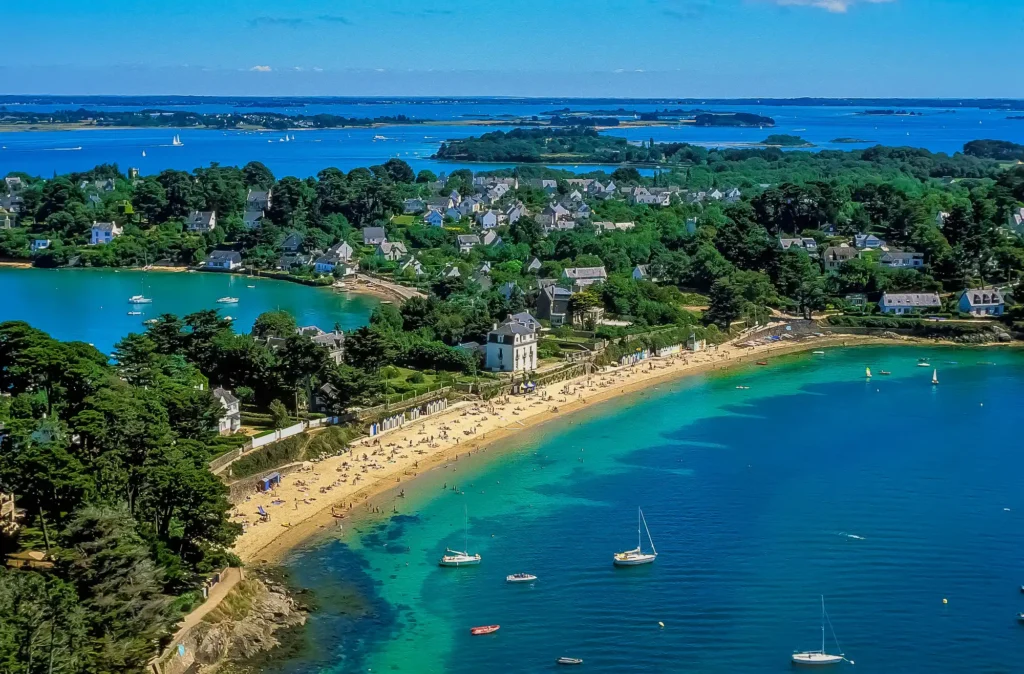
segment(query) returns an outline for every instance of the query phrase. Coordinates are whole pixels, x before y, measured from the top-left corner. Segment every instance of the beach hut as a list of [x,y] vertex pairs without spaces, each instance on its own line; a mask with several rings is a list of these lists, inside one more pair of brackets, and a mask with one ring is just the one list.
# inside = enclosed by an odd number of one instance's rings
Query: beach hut
[[279,485],[281,480],[281,476],[279,472],[274,472],[261,478],[260,479],[260,491],[266,492]]

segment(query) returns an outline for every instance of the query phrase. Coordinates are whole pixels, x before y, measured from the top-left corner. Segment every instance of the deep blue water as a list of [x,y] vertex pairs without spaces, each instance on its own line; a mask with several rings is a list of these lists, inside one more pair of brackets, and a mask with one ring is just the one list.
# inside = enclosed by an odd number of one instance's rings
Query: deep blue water
[[[278,142],[285,134],[278,132],[154,129],[100,129],[52,132],[0,132],[0,176],[14,170],[42,176],[89,169],[102,162],[116,162],[124,169],[132,165],[148,175],[169,168],[188,170],[215,162],[225,165],[242,165],[252,160],[262,161],[277,175],[310,176],[331,165],[344,170],[381,163],[392,157],[401,157],[416,170],[450,171],[461,167],[481,170],[506,166],[441,163],[429,159],[442,141],[510,127],[472,127],[428,125],[295,132],[295,142]],[[930,108],[917,109],[923,116],[878,117],[858,115],[865,107],[735,106],[702,106],[709,109],[749,112],[773,117],[778,124],[774,129],[670,127],[617,128],[606,132],[636,140],[654,139],[660,142],[689,142],[711,146],[762,141],[769,133],[797,134],[823,148],[841,149],[861,148],[876,144],[910,146],[949,153],[960,151],[966,141],[987,138],[1024,143],[1024,121],[1007,119],[1013,113],[969,108],[946,111]],[[406,103],[367,105],[344,104],[313,106],[284,112],[328,112],[355,116],[406,115],[422,119],[466,119],[465,115],[537,114],[550,110],[552,104],[517,104],[496,102],[489,104],[438,103],[429,105]],[[223,106],[183,106],[206,112],[224,112]],[[857,144],[835,144],[830,141],[844,137],[869,141]],[[176,132],[182,137],[183,148],[169,145]],[[661,106],[626,104],[629,109],[648,110]],[[613,167],[588,166],[562,167],[582,171]],[[582,104],[574,109],[596,108]],[[380,134],[387,140],[373,140]]]
[[[558,655],[582,657],[588,672],[787,672],[790,652],[820,647],[819,595],[824,595],[839,643],[861,672],[1007,672],[1024,658],[1024,629],[1014,618],[1024,607],[1021,569],[1024,460],[1016,420],[1024,391],[1024,355],[1015,351],[888,347],[841,350],[774,360],[768,368],[746,368],[658,387],[529,432],[481,455],[453,463],[405,486],[408,498],[379,497],[374,504],[403,513],[395,520],[367,521],[299,549],[288,563],[297,581],[328,599],[351,587],[365,595],[366,617],[352,618],[335,608],[346,603],[329,599],[310,621],[310,653],[273,668],[291,674],[314,672],[530,672],[551,670]],[[613,569],[610,554],[635,545],[636,507],[642,506],[660,556],[652,566]],[[484,555],[477,568],[443,569],[435,565],[445,546],[462,547],[464,507],[469,513],[469,548]],[[503,577],[521,570],[540,576],[534,586],[508,586]],[[495,636],[470,637],[471,625],[502,624]],[[928,357],[943,383],[930,386],[931,368],[916,368],[917,357]],[[864,365],[893,372],[866,383]],[[441,488],[457,483],[464,496]]]

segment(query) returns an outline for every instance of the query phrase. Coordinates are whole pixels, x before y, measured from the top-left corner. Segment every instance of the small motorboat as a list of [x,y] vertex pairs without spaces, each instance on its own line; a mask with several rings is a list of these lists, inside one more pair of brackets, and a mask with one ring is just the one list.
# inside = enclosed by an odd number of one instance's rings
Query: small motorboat
[[1024,623],[1024,613],[1019,613],[1018,612],[1017,617],[1018,622],[1023,623]]
[[757,361],[756,365],[763,366],[769,365],[767,361]]
[[489,625],[487,626],[480,626],[471,628],[471,635],[484,635],[494,633],[500,629],[500,625]]
[[748,386],[736,386],[735,388],[738,390],[749,390],[750,387]]
[[228,304],[234,304],[239,302],[239,299],[234,297],[224,297],[217,299],[217,303]]
[[146,304],[154,302],[151,298],[147,298],[142,295],[134,295],[129,298],[128,302],[132,304]]
[[815,355],[825,355],[825,351],[818,350],[811,352]]
[[918,363],[917,364],[918,367],[929,367],[931,366],[929,362],[926,361],[928,360],[923,359],[919,359]]
[[890,371],[880,370],[880,374],[883,375],[890,375],[891,373]]
[[1021,593],[1024,594],[1024,586],[1023,584],[1020,588]]
[[137,316],[142,315],[142,312],[138,311],[129,311],[128,310],[127,315],[132,316]]
[[532,582],[537,580],[537,576],[531,574],[523,573],[516,573],[507,576],[506,581],[510,583],[521,583]]
[[578,658],[566,657],[559,657],[556,661],[557,664],[562,665],[583,665],[583,660]]

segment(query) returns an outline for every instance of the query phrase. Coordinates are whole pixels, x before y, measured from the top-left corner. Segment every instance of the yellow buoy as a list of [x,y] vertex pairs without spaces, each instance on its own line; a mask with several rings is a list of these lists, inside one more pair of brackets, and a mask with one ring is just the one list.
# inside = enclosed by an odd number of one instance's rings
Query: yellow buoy
[[942,603],[944,604],[948,604],[948,600],[945,598],[943,598]]

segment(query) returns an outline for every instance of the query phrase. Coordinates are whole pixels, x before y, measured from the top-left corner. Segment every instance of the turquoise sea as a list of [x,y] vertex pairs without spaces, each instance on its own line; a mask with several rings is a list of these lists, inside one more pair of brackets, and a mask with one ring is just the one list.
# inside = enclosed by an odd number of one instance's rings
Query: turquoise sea
[[[821,647],[819,595],[823,595],[840,645],[861,672],[1009,672],[1024,659],[1024,628],[1014,618],[1024,608],[1022,554],[1024,550],[1024,459],[1017,421],[1024,394],[1024,354],[1015,350],[913,347],[841,348],[773,359],[768,367],[748,366],[657,386],[534,429],[402,485],[407,497],[381,496],[373,503],[394,516],[368,516],[295,551],[287,563],[296,582],[314,591],[321,608],[311,617],[304,654],[269,668],[287,674],[362,672],[540,672],[553,670],[558,656],[583,657],[586,672],[679,672],[758,673],[791,671],[790,653]],[[611,553],[635,546],[637,507],[643,507],[659,556],[654,565],[613,569]],[[484,556],[479,567],[447,569],[436,566],[446,546],[462,547],[467,510],[469,549]],[[507,585],[505,575],[523,571],[540,577],[533,586]],[[470,626],[501,624],[493,636],[471,637]],[[942,384],[930,385],[933,367]],[[866,364],[877,374],[865,381]]]
[[[365,296],[337,293],[330,289],[314,288],[288,282],[228,274],[151,272],[105,269],[25,269],[0,267],[0,321],[23,320],[61,340],[76,340],[91,343],[105,353],[110,353],[117,341],[131,332],[142,332],[145,328],[144,321],[168,312],[180,316],[202,309],[219,309],[222,316],[233,316],[235,331],[248,332],[257,316],[265,311],[283,309],[293,314],[300,325],[316,325],[327,331],[338,323],[344,331],[364,326],[377,300]],[[126,300],[137,293],[153,299],[151,304],[131,305]],[[239,298],[239,304],[220,304],[215,300],[227,296]],[[127,312],[138,310],[143,315],[131,316]]]

